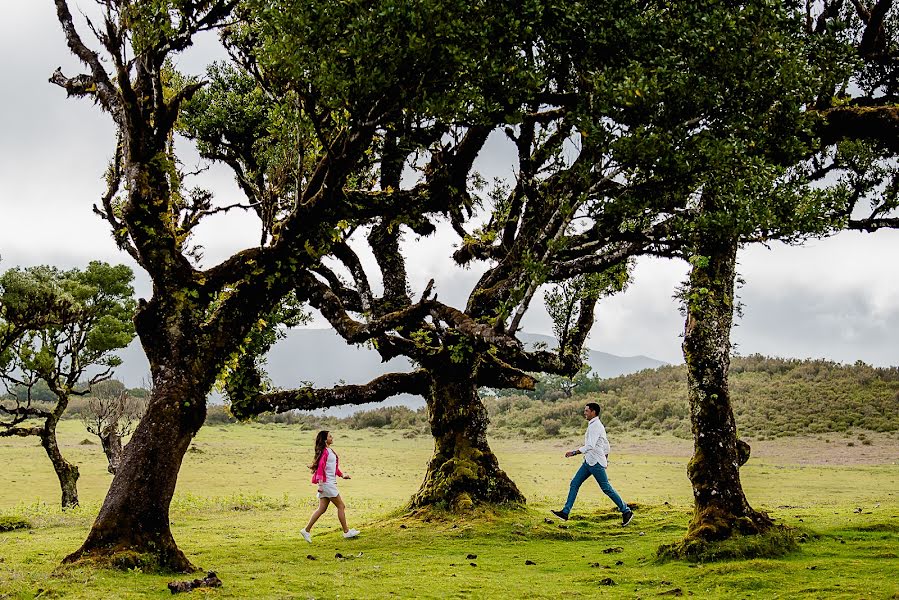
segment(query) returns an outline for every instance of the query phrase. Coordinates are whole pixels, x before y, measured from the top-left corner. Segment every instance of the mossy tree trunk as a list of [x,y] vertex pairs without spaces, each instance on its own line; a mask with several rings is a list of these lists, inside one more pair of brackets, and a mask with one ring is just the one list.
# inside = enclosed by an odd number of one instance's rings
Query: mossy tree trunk
[[706,235],[701,238],[690,275],[686,301],[687,313],[683,350],[688,373],[689,399],[692,431],[694,439],[694,453],[688,467],[688,473],[693,489],[695,510],[686,539],[713,541],[725,539],[737,532],[744,534],[762,533],[773,524],[766,514],[755,510],[749,504],[742,489],[739,467],[748,457],[748,445],[738,440],[728,387],[731,344],[730,337],[734,311],[737,239],[728,235]]
[[[457,369],[450,368],[438,375],[433,373],[430,389],[426,397],[431,431],[435,441],[435,450],[420,488],[411,501],[411,507],[444,506],[454,511],[463,511],[482,504],[522,503],[526,500],[514,483],[499,466],[498,460],[487,443],[488,416],[486,408],[478,396],[475,382]],[[458,377],[451,377],[454,372]]]
[[157,296],[139,310],[135,324],[151,366],[153,390],[146,412],[125,449],[101,509],[86,540],[77,551],[65,558],[66,563],[85,557],[109,557],[121,553],[134,553],[142,556],[135,564],[179,572],[190,572],[196,570],[177,545],[171,532],[169,510],[182,460],[192,439],[204,423],[206,412],[206,398],[221,362],[209,349],[209,339],[195,334],[200,329],[195,320],[202,317],[195,313],[185,294],[176,293],[163,297]]
[[126,449],[101,509],[86,540],[79,549],[64,560],[69,563],[85,556],[109,556],[122,552],[152,555],[148,560],[163,569],[179,572],[190,572],[196,569],[178,547],[171,532],[169,510],[182,460],[191,441],[205,419],[205,391],[184,375],[190,371],[166,366],[172,376],[154,376],[154,389],[147,417],[138,425]]

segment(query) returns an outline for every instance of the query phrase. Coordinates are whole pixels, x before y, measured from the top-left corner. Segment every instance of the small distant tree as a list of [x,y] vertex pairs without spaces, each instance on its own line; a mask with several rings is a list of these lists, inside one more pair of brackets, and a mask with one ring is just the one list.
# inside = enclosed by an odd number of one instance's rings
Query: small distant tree
[[55,269],[43,266],[26,269],[11,269],[0,275],[0,366],[4,365],[10,360],[9,348],[27,332],[51,324],[62,324],[67,318],[71,302],[58,283]]
[[108,380],[94,386],[88,399],[87,408],[81,415],[81,419],[87,430],[100,438],[102,448],[108,460],[108,470],[112,475],[117,472],[123,450],[122,439],[131,434],[146,410],[147,398],[134,397],[120,381]]
[[48,403],[53,401],[55,397],[46,382],[38,379],[33,386],[19,385],[13,386],[9,391],[9,395],[20,401],[24,401],[29,398],[34,401]]
[[[131,284],[133,273],[128,266],[114,266],[94,261],[84,270],[60,271],[46,266],[23,271],[15,269],[3,275],[3,281],[32,278],[32,283],[42,281],[43,297],[55,297],[65,304],[65,314],[55,321],[45,320],[38,328],[34,325],[10,344],[0,363],[0,380],[9,390],[17,386],[24,391],[0,407],[0,436],[37,436],[53,465],[60,482],[63,508],[78,505],[77,484],[79,469],[63,457],[56,438],[56,427],[67,407],[71,396],[87,393],[93,385],[110,379],[113,370],[122,360],[112,353],[126,346],[134,337],[133,315],[135,306]],[[55,397],[48,405],[36,405],[32,391],[42,379]],[[27,312],[36,312],[37,308],[31,306]]]

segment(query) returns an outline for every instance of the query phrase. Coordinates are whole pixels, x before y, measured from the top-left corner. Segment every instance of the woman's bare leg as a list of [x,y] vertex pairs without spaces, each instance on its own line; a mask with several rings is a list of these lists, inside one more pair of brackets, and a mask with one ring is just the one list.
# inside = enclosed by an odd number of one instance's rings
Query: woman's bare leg
[[348,533],[349,529],[346,523],[345,512],[345,505],[340,495],[330,499],[334,504],[337,508],[338,518],[342,527],[344,533]]
[[[312,514],[308,523],[305,529],[307,532],[311,531],[312,527],[320,517],[327,509],[330,499],[326,497],[320,497],[320,503],[319,508],[315,510]],[[341,501],[341,506],[343,504]]]

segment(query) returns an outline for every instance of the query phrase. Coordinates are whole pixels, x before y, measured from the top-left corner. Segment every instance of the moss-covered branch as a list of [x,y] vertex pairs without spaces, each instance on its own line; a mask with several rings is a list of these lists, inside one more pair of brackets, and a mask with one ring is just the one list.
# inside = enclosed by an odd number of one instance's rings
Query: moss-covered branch
[[823,122],[818,130],[822,143],[826,145],[834,144],[844,140],[867,140],[878,144],[894,153],[899,153],[899,106],[893,105],[883,106],[842,106],[828,109],[821,112]]
[[429,379],[423,370],[410,373],[392,373],[381,376],[366,384],[335,386],[331,388],[314,388],[310,387],[259,394],[243,399],[232,398],[231,411],[237,419],[246,419],[265,412],[274,412],[279,413],[291,410],[311,410],[341,406],[373,403],[401,394],[423,395],[427,392]]

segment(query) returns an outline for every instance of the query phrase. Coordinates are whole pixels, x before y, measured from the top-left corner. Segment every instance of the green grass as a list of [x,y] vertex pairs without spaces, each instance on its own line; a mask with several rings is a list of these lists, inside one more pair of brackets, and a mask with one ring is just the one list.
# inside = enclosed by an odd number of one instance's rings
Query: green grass
[[[744,488],[754,506],[768,511],[781,523],[800,528],[807,534],[798,551],[779,559],[759,559],[701,564],[654,559],[658,546],[681,538],[690,516],[690,487],[685,474],[686,459],[674,440],[649,436],[645,444],[658,441],[658,450],[614,454],[609,474],[614,487],[637,509],[633,526],[622,529],[608,499],[588,481],[567,524],[546,521],[549,509],[561,505],[576,462],[561,456],[575,439],[526,442],[517,437],[492,441],[502,464],[529,499],[528,509],[456,518],[437,513],[412,517],[399,510],[420,482],[432,445],[428,437],[408,438],[395,431],[335,431],[335,448],[352,480],[341,483],[351,525],[364,531],[357,540],[343,540],[333,511],[327,512],[313,531],[313,545],[306,544],[298,534],[316,503],[307,468],[314,433],[282,425],[214,426],[202,429],[186,457],[172,511],[173,532],[181,547],[198,566],[216,571],[225,584],[221,589],[193,591],[192,596],[224,598],[452,598],[667,597],[692,594],[699,598],[899,598],[899,467],[894,463],[848,467],[796,465],[786,457],[755,456],[744,469]],[[99,446],[78,445],[87,435],[78,422],[65,422],[61,432],[62,451],[80,466],[82,507],[64,512],[57,507],[59,493],[51,467],[37,444],[27,440],[0,440],[4,484],[0,489],[0,516],[28,519],[33,528],[0,533],[0,598],[168,598],[167,581],[189,577],[79,567],[59,567],[60,560],[84,540],[110,480]]]

